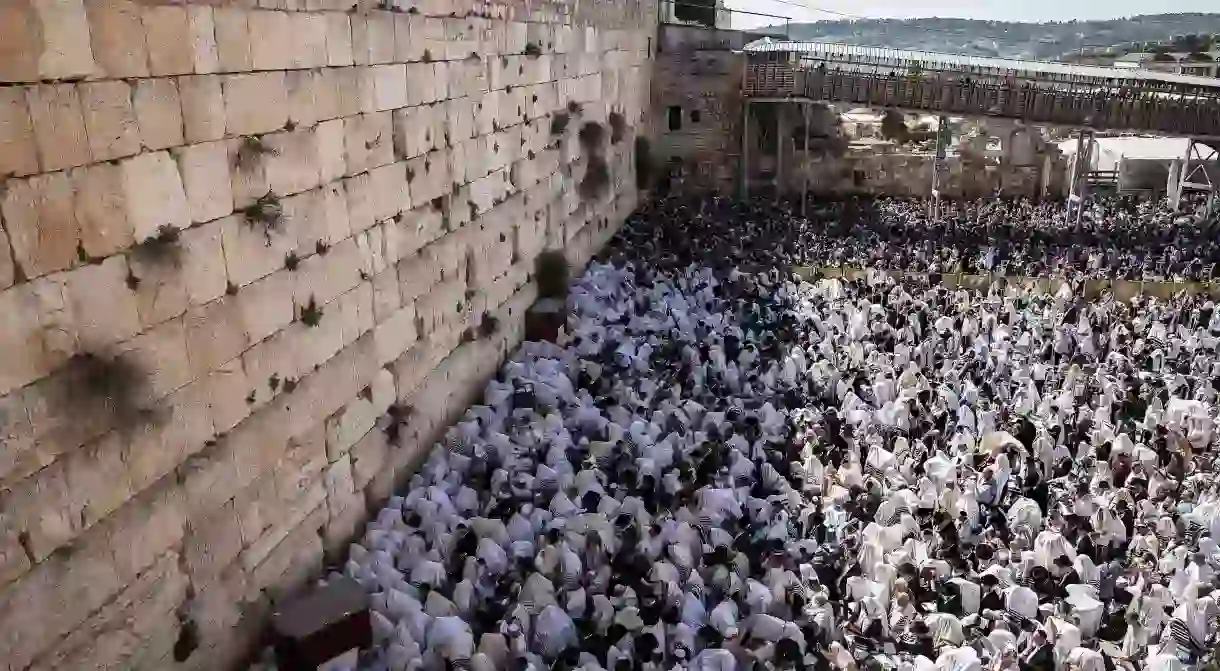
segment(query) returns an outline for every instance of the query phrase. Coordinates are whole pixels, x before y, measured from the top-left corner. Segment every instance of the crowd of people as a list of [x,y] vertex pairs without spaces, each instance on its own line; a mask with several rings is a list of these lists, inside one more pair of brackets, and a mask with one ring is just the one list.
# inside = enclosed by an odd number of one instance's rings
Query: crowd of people
[[[1220,387],[1220,311],[1204,297],[1081,301],[1066,283],[1052,296],[1009,287],[970,292],[876,274],[868,279],[799,281],[788,271],[812,239],[832,232],[827,250],[847,244],[877,262],[857,233],[885,236],[875,222],[811,231],[768,207],[715,200],[664,199],[644,206],[570,289],[568,327],[557,343],[524,343],[412,479],[369,525],[341,571],[369,591],[375,645],[360,655],[359,668],[378,670],[760,671],[765,670],[1044,671],[1179,670],[1209,665],[1218,608],[1212,593],[1220,550],[1220,486],[1213,463],[1215,405]],[[1059,247],[1024,242],[1007,216],[1036,206],[999,205],[940,241],[895,224],[910,205],[883,200],[871,212],[892,214],[889,252],[907,254],[901,265],[973,258],[981,240],[1012,234],[996,266],[1061,262],[1034,258]],[[851,202],[835,207],[840,216],[860,206]]]
[[1079,224],[1063,203],[992,199],[962,202],[944,201],[935,217],[929,199],[884,199],[819,204],[808,221],[797,221],[805,230],[799,253],[806,264],[870,267],[938,273],[960,272],[1039,277],[1078,277],[1136,280],[1207,281],[1220,278],[1220,219],[1206,214],[1206,201],[1193,201],[1176,213],[1165,202],[1116,197],[1092,199],[1082,212]]

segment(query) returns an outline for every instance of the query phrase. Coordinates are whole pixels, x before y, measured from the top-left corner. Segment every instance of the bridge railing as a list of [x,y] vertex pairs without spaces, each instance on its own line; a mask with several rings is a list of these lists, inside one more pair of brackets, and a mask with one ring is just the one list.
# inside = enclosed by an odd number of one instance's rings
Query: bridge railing
[[747,69],[744,95],[759,97],[780,97],[797,96],[880,107],[906,108],[946,114],[999,116],[1041,123],[1088,127],[1100,130],[1137,130],[1198,137],[1220,137],[1220,98],[1153,93],[1117,88],[1091,87],[1078,90],[1040,86],[1034,81],[1005,81],[935,72],[881,72],[809,66],[792,62],[752,62]]

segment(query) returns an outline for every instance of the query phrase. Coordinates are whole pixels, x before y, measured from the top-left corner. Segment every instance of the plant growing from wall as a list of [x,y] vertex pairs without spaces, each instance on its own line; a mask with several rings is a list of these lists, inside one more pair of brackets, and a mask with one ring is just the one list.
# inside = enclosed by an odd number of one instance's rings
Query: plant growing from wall
[[412,406],[396,402],[389,407],[380,422],[388,443],[399,446],[403,429],[407,427],[410,417],[415,413]]
[[483,315],[479,325],[479,334],[481,338],[485,339],[489,338],[499,330],[499,318],[489,313],[485,312]]
[[545,250],[535,260],[535,277],[537,282],[540,298],[564,299],[567,295],[571,272],[569,261],[561,250]]
[[582,104],[574,100],[568,102],[567,109],[570,114],[577,115],[581,114],[583,110]]
[[143,404],[148,395],[148,377],[144,370],[128,359],[107,353],[86,352],[72,356],[66,365],[62,399],[64,415],[82,418],[103,418],[111,425],[123,430],[133,429],[155,419],[155,414]]
[[280,230],[284,222],[283,208],[279,198],[270,191],[252,204],[244,209],[242,213],[248,224],[252,226],[261,226],[267,239],[269,245],[271,233]]
[[541,47],[539,44],[532,42],[528,42],[525,46],[524,53],[531,58],[538,58],[542,53]]
[[321,322],[323,315],[323,309],[317,305],[315,297],[311,295],[310,299],[307,305],[302,308],[300,314],[300,321],[308,327],[313,328],[317,327]]
[[257,168],[264,156],[279,154],[277,150],[270,146],[261,136],[244,136],[240,142],[234,156],[235,167],[241,172],[250,172]]
[[599,153],[602,149],[605,142],[606,133],[603,125],[596,121],[588,121],[581,128],[578,135],[580,143],[586,152],[595,153]]
[[611,112],[608,118],[608,122],[611,128],[611,144],[619,144],[626,136],[627,130],[626,118],[622,113],[616,112]]
[[592,155],[588,158],[585,175],[578,187],[579,193],[584,200],[595,200],[604,196],[608,189],[610,182],[610,174],[608,164],[605,158],[599,155]]
[[552,136],[558,136],[563,135],[566,131],[570,122],[570,115],[565,112],[559,112],[552,115],[550,131]]
[[[181,231],[177,227],[167,224],[159,227],[157,234],[146,239],[133,248],[132,255],[138,262],[149,266],[160,267],[176,267],[180,265],[183,250],[180,243]],[[136,278],[137,285],[140,280]]]

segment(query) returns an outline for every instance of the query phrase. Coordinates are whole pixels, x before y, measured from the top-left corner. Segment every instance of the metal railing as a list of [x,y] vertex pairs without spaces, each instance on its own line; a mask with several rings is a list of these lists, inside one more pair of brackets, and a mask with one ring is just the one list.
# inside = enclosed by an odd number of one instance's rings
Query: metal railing
[[1201,138],[1220,138],[1220,98],[1179,95],[1163,95],[1134,88],[1083,87],[1049,88],[1033,82],[1019,82],[998,77],[970,76],[936,71],[879,73],[873,68],[846,68],[799,62],[751,62],[747,68],[744,95],[756,97],[802,97],[816,100],[835,101],[874,107],[908,109],[959,116],[998,116],[1030,122],[1108,130],[1131,130]]

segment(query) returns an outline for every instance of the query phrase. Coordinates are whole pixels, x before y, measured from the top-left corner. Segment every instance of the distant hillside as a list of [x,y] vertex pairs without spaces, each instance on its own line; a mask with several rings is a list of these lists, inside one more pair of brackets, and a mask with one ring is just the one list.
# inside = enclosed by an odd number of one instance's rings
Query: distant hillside
[[1109,47],[1120,54],[1135,50],[1145,43],[1170,42],[1174,36],[1220,34],[1220,13],[1182,13],[1147,15],[1104,21],[1076,21],[1060,23],[1020,23],[946,18],[841,20],[790,24],[789,32],[792,39],[825,41],[849,44],[947,52],[981,56],[1041,59],[1057,59],[1065,55],[1079,53],[1082,48],[1087,52],[1100,52]]

